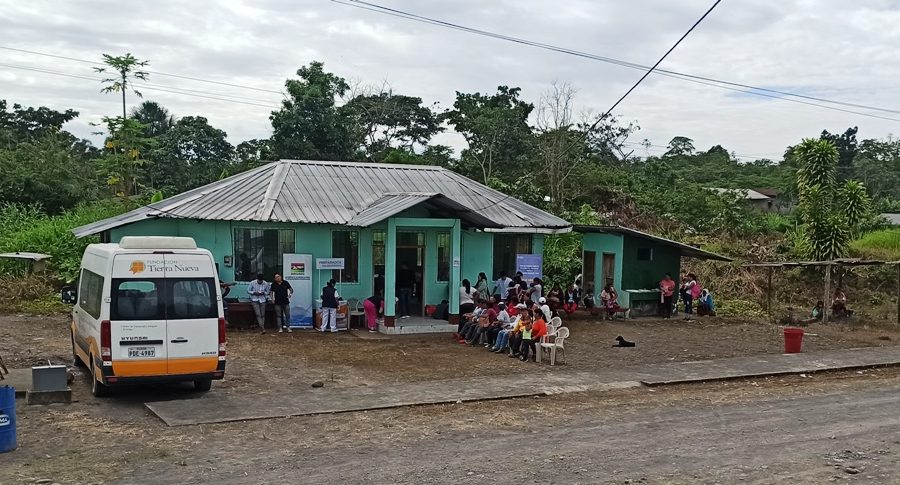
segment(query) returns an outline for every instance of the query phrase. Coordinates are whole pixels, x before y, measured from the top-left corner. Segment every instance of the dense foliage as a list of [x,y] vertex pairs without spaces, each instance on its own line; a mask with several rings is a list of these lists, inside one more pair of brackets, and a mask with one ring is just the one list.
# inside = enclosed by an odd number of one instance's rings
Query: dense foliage
[[[885,226],[872,213],[900,210],[900,139],[859,139],[856,127],[789,146],[780,160],[742,160],[722,146],[698,147],[689,137],[674,137],[659,156],[639,156],[653,145],[635,138],[640,129],[636,122],[575,113],[577,90],[566,84],[555,84],[540,96],[512,86],[500,86],[493,92],[457,92],[453,104],[445,109],[416,97],[396,92],[389,86],[354,85],[314,61],[285,82],[285,100],[271,115],[272,137],[233,143],[203,116],[172,113],[151,99],[136,106],[121,116],[103,117],[104,143],[98,148],[66,131],[64,125],[80,113],[0,103],[0,250],[35,250],[53,253],[57,270],[64,279],[71,279],[74,256],[86,241],[73,241],[67,228],[194,188],[280,158],[363,161],[443,166],[575,222],[620,224],[683,240],[744,259],[825,258],[887,246],[894,236],[866,235]],[[581,240],[575,234],[546,238],[545,263],[548,280],[564,283],[577,274]],[[147,75],[139,69],[147,63],[128,56],[107,58],[111,76],[102,89],[121,95],[131,91],[130,81]],[[766,189],[778,193],[777,212],[764,214],[747,203],[740,192],[714,189]],[[435,136],[450,129],[459,134],[466,144],[459,152],[433,141]]]

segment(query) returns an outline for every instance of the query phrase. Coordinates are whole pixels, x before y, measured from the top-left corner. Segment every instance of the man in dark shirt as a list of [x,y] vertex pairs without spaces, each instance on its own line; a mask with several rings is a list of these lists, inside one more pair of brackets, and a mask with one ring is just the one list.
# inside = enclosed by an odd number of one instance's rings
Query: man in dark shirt
[[337,332],[337,313],[339,296],[335,288],[335,280],[331,278],[323,289],[321,295],[322,303],[321,314],[322,312],[321,323],[321,332],[327,332],[330,325],[332,333]]
[[286,329],[288,333],[292,332],[290,325],[290,299],[293,293],[293,290],[289,282],[283,280],[282,276],[276,272],[270,291],[274,306],[276,321],[279,327],[279,333],[281,333]]
[[401,318],[408,318],[410,314],[409,304],[411,296],[414,296],[415,280],[415,274],[406,264],[402,264],[400,269],[397,273],[397,279],[396,286],[398,291],[399,305],[399,309],[398,313]]

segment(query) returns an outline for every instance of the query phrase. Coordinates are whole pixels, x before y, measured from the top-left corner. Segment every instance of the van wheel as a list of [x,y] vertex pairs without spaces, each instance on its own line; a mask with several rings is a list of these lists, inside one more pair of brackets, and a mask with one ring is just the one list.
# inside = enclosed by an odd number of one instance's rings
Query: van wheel
[[212,381],[211,379],[205,379],[203,380],[195,380],[194,383],[195,391],[200,392],[206,392],[211,389]]
[[[92,386],[91,390],[93,395],[96,397],[105,397],[109,395],[109,387],[105,385],[99,381],[96,375],[96,366],[92,365],[91,367],[92,371],[91,374]],[[94,362],[93,356],[91,356],[91,361]]]
[[82,368],[87,367],[85,363],[81,359],[76,351],[74,339],[74,335],[73,333],[71,338],[72,342],[72,348],[73,362],[76,367],[80,367]]

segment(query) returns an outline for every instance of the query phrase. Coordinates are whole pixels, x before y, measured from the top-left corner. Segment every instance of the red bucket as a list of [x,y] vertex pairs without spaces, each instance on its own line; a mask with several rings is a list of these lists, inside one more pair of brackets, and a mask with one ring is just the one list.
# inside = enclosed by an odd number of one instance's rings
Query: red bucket
[[804,331],[802,328],[796,328],[786,327],[784,331],[785,353],[801,353],[802,342]]

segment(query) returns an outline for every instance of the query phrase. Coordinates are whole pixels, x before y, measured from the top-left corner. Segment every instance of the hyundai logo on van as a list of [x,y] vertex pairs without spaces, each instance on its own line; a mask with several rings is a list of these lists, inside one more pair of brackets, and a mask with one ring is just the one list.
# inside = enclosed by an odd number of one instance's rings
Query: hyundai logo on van
[[0,427],[10,425],[10,419],[8,415],[4,414],[0,414]]

